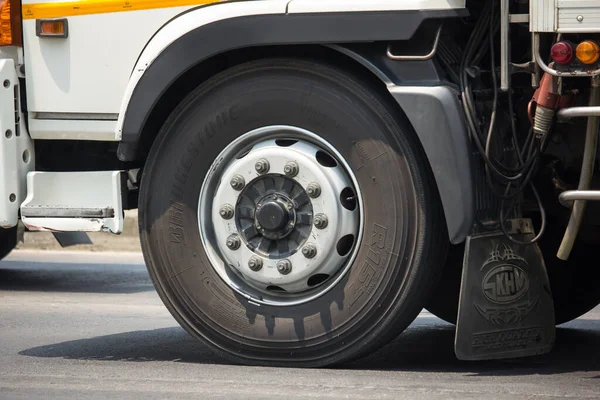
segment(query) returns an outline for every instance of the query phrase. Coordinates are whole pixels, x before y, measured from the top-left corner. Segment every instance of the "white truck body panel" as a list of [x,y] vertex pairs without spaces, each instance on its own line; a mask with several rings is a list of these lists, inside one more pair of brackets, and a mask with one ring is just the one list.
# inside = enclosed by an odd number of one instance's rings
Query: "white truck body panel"
[[573,33],[580,32],[600,32],[600,1],[596,0],[558,0],[557,24],[558,32],[565,33],[569,32]]
[[530,0],[530,30],[533,32],[559,32],[561,33],[600,32],[600,1],[596,0]]
[[[149,40],[164,23],[186,9],[181,7],[127,12],[99,14],[66,17],[68,21],[69,37],[65,39],[36,37],[36,19],[23,20],[25,63],[28,82],[27,88],[28,106],[30,112],[79,113],[117,113],[132,70],[141,51]],[[36,132],[32,128],[32,135],[36,137]]]
[[14,227],[18,222],[18,213],[19,207],[26,195],[25,175],[34,168],[34,154],[33,143],[27,133],[26,127],[20,113],[19,102],[18,80],[15,65],[15,61],[11,58],[0,59],[0,201],[0,226],[5,228]]
[[556,0],[530,0],[530,30],[533,32],[555,32],[556,28],[556,15],[557,11],[556,6]]

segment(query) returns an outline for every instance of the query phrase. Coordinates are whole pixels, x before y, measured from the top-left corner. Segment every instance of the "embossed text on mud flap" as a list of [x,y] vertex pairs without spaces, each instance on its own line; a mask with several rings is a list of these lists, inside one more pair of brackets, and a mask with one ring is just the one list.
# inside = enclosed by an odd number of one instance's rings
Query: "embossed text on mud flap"
[[[519,245],[512,242],[500,232],[493,232],[470,236],[466,243],[455,344],[455,352],[459,359],[474,360],[522,357],[540,354],[550,351],[554,341],[555,329],[554,308],[547,275],[542,256],[537,245]],[[512,234],[520,241],[529,241],[533,236],[533,232]]]
[[541,327],[530,327],[532,328],[514,329],[477,333],[473,335],[472,346],[485,351],[508,350],[517,349],[529,346],[535,346],[541,334]]

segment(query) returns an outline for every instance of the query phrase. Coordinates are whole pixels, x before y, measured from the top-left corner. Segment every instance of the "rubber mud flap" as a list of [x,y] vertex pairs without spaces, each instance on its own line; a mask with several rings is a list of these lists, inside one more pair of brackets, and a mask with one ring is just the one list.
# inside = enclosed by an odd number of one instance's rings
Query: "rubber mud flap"
[[[501,231],[476,234],[468,237],[466,241],[455,344],[456,357],[462,360],[478,360],[525,357],[547,353],[552,349],[555,337],[555,322],[553,301],[543,257],[537,245],[521,245],[513,242],[503,235]],[[511,229],[511,236],[521,242],[530,241],[534,236],[531,221],[524,219],[510,221],[512,226],[519,229]]]

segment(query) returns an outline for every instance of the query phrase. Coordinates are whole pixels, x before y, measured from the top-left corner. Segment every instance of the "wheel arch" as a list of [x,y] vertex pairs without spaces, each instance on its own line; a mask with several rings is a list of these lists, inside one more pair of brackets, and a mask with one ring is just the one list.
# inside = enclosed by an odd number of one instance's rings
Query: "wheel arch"
[[[279,37],[280,43],[271,43],[261,34],[263,44],[229,45],[212,52],[208,50],[185,60],[175,56],[186,49],[200,37],[212,37],[206,29],[226,32],[232,25],[230,19],[193,30],[174,42],[146,67],[131,93],[129,100],[125,100],[119,123],[122,140],[117,154],[122,161],[143,161],[164,120],[179,102],[195,87],[225,68],[258,58],[281,56],[317,57],[351,70],[375,87],[394,104],[399,116],[408,123],[419,137],[435,178],[445,215],[449,238],[452,243],[462,242],[468,233],[474,218],[474,193],[470,173],[468,138],[457,97],[451,87],[446,86],[435,60],[412,62],[393,62],[385,56],[385,50],[374,53],[372,49],[385,49],[385,43],[360,44],[357,40],[318,40],[310,34],[307,39],[301,35],[295,40]],[[379,25],[393,24],[400,27],[398,17],[408,22],[391,37],[388,29],[375,29],[365,38],[371,40],[408,40],[422,27],[432,23],[437,24],[440,18],[462,15],[461,10],[436,10],[427,12],[419,11],[398,13],[394,18],[372,19],[368,16],[363,22],[374,29],[377,21]],[[260,15],[244,18],[251,27],[257,24],[275,29],[281,24],[286,27],[285,32],[294,31],[293,22],[281,15]],[[316,20],[317,32],[332,22],[321,15],[304,16],[304,23]],[[344,21],[348,28],[356,27],[357,20]],[[430,110],[429,114],[436,118],[424,118],[423,107]],[[229,40],[243,40],[229,33]],[[252,27],[241,30],[247,36]],[[354,36],[355,32],[347,31],[343,34]]]

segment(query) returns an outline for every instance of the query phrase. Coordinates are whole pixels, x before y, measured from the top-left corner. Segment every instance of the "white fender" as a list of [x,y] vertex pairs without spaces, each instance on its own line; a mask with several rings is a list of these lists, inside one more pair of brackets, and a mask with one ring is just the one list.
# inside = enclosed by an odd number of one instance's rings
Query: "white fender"
[[147,69],[162,52],[177,39],[195,29],[215,22],[238,17],[260,15],[313,13],[387,11],[418,10],[440,10],[459,9],[465,7],[465,0],[375,0],[371,1],[357,0],[257,0],[227,3],[220,3],[190,11],[174,19],[162,28],[150,41],[141,54],[132,73],[123,98],[116,127],[115,138],[121,141],[123,125],[132,95],[136,86]]
[[185,13],[165,25],[150,41],[139,58],[133,71],[123,97],[116,128],[116,136],[119,141],[122,135],[122,128],[131,97],[136,86],[146,70],[165,48],[182,36],[195,29],[214,22],[226,19],[254,15],[285,14],[289,0],[258,0],[256,1],[248,1],[216,4]]

